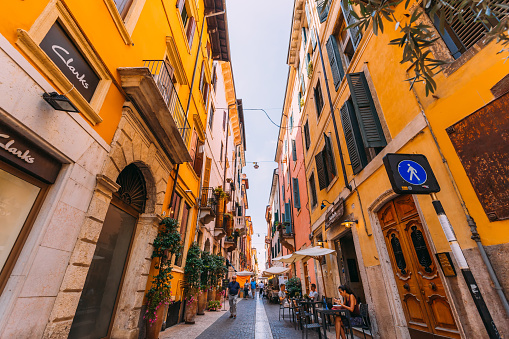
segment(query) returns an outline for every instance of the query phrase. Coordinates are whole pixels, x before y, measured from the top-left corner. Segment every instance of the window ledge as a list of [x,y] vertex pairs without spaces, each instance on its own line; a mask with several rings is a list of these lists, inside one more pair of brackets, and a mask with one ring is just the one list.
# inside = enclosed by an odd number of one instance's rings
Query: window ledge
[[130,34],[127,29],[123,20],[118,11],[115,3],[114,0],[103,0],[113,20],[115,25],[126,45],[132,45],[133,43]]

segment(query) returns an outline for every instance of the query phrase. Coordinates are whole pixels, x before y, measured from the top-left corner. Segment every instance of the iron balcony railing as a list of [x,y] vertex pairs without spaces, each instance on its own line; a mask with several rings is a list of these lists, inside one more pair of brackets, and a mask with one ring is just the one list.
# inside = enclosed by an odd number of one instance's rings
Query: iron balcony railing
[[200,207],[203,208],[208,208],[215,209],[216,204],[217,206],[217,201],[216,196],[214,193],[214,188],[212,187],[203,187],[202,189],[200,203]]
[[187,145],[190,133],[190,125],[185,115],[185,111],[180,101],[173,82],[173,73],[169,65],[163,60],[144,60],[144,67],[148,68],[154,79],[176,125],[185,144]]

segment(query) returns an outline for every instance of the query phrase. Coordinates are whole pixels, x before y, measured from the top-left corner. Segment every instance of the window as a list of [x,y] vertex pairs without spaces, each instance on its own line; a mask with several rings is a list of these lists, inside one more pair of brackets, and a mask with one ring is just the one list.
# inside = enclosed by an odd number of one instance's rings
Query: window
[[304,126],[304,134],[305,144],[306,150],[309,150],[310,144],[310,138],[309,125],[307,120]]
[[189,46],[190,47],[192,47],[193,40],[196,26],[196,22],[194,18],[195,17],[189,16],[187,7],[186,6],[186,1],[184,0],[178,0],[177,6],[180,12],[181,16],[182,23],[184,27]]
[[213,122],[215,110],[213,106],[213,105],[210,106],[209,117],[209,123],[208,121],[209,127],[212,133],[213,127]]
[[333,0],[328,0],[326,5],[324,4],[325,2],[325,0],[317,0],[316,3],[317,12],[321,23],[325,22],[327,19],[328,14],[330,6],[330,4],[332,1]]
[[[185,245],[186,234],[187,232],[187,227],[189,216],[189,212],[191,208],[186,202],[184,205],[182,219],[180,222],[180,232],[182,240],[182,243]],[[184,250],[185,246],[182,246],[181,252],[179,256],[175,261],[175,265],[180,267],[182,264],[184,254]]]
[[303,104],[302,101],[302,94],[299,90],[298,95],[298,100],[299,112],[301,112]]
[[317,197],[316,186],[315,181],[314,174],[313,172],[309,178],[310,193],[311,206],[314,207],[317,205]]
[[180,211],[180,203],[182,198],[178,193],[174,193],[176,194],[173,196],[172,206],[171,204],[170,211],[170,217],[178,220],[179,215]]
[[212,78],[211,83],[213,87],[214,91],[215,92],[216,92],[217,78],[217,70],[216,65],[214,65],[212,74]]
[[328,187],[333,180],[336,175],[336,169],[333,154],[331,141],[329,137],[324,134],[324,147],[322,151],[315,155],[315,162],[316,166],[319,185],[320,190]]
[[119,13],[122,18],[126,18],[125,17],[131,5],[133,0],[114,0],[116,6]]
[[284,140],[283,155],[286,155],[287,151],[287,140]]
[[204,142],[198,139],[195,154],[193,166],[193,168],[197,176],[200,178],[203,165],[204,146]]
[[298,178],[292,178],[293,192],[293,202],[294,206],[296,209],[300,209],[301,207],[300,199],[299,184]]
[[[450,5],[456,8],[455,9],[443,6],[437,13],[435,13],[433,18],[430,18],[450,51],[454,59],[456,59],[483,38],[485,34],[491,27],[496,26],[497,22],[495,18],[493,22],[489,22],[484,23],[480,22],[474,22],[476,14],[471,8],[465,6],[463,15],[464,23],[461,22],[457,14],[461,2],[458,2]],[[440,16],[445,16],[445,21],[443,30],[440,29]]]
[[305,63],[306,70],[308,77],[309,78],[310,78],[312,74],[312,70],[309,66],[311,62],[311,57],[309,53],[306,53],[306,65]]
[[292,133],[293,127],[294,125],[293,114],[290,115],[289,123],[290,133]]
[[[357,22],[357,19],[352,15],[353,9],[350,4],[348,4],[348,8],[344,7],[344,2],[341,2],[341,5],[343,13],[344,20],[346,21],[346,26],[348,26],[352,25]],[[348,33],[349,37],[351,40],[354,51],[357,47],[362,37],[362,35],[359,28],[357,27],[353,27],[348,29]]]
[[223,142],[221,142],[220,158],[220,162],[224,161],[223,160],[223,149],[224,145],[223,147]]
[[223,111],[223,131],[225,131],[226,125],[227,116],[227,112],[225,111]]
[[344,71],[336,39],[334,35],[331,35],[328,40],[326,44],[327,55],[328,55],[330,67],[334,83],[335,89],[337,90],[344,76]]
[[307,42],[307,32],[306,27],[302,27],[302,37],[303,45],[306,46]]
[[316,86],[314,89],[314,93],[315,105],[317,113],[318,118],[319,118],[324,105],[324,103],[321,89],[320,82],[318,81]]
[[296,143],[295,139],[293,139],[291,140],[292,144],[292,159],[293,161],[297,161],[297,156]]
[[387,144],[381,125],[364,73],[351,73],[346,75],[352,97],[341,107],[340,111],[343,128],[350,160],[354,174],[360,172]]
[[305,75],[301,74],[301,91],[302,95],[304,95],[306,91],[304,76]]

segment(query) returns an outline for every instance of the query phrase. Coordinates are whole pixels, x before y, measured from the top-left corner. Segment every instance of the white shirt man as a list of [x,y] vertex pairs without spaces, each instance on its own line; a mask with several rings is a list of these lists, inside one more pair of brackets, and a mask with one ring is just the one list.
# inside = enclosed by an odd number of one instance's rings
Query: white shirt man
[[309,293],[309,297],[314,301],[316,301],[318,297],[318,292],[316,290],[316,286],[315,284],[311,284],[311,291]]

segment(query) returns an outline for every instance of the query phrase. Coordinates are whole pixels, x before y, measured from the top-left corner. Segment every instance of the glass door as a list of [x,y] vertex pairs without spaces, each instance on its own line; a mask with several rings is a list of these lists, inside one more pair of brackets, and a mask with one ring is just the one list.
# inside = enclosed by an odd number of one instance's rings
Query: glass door
[[111,203],[108,210],[86,280],[70,333],[68,338],[93,339],[107,337],[109,333],[110,325],[114,313],[123,276],[136,223],[137,218]]

